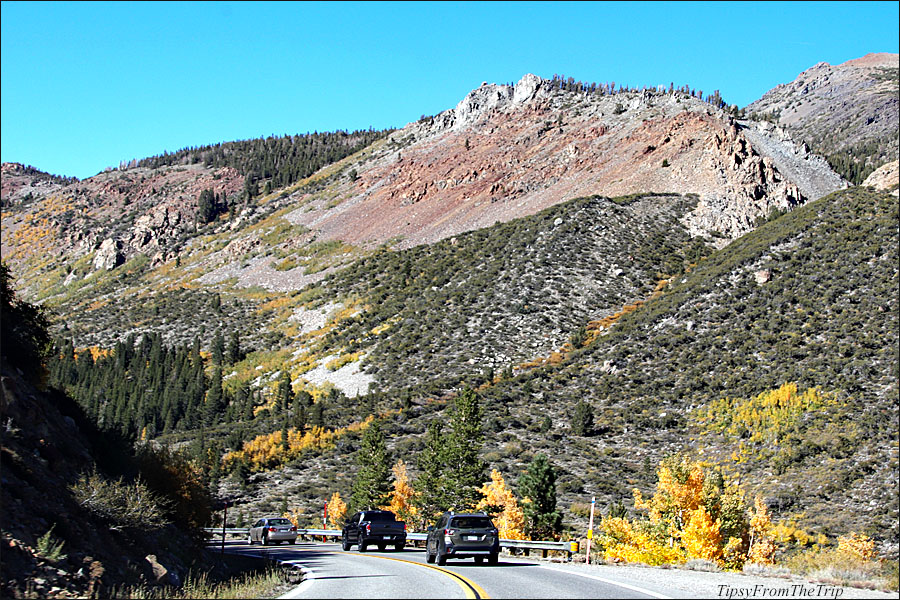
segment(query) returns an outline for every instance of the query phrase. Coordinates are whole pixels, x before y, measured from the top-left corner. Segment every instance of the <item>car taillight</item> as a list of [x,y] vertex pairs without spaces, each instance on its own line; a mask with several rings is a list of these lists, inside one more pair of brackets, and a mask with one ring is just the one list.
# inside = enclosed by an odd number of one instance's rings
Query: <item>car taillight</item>
[[369,533],[371,532],[371,526],[370,524],[366,524],[366,532]]
[[408,531],[406,523],[404,521],[404,530],[405,532]]
[[455,534],[457,532],[453,529],[449,529],[449,528],[444,530],[444,534],[448,536],[451,536]]
[[291,532],[295,532],[297,531],[297,527],[296,526],[292,526],[290,529]]
[[272,532],[276,532],[277,530],[277,528],[275,527],[270,527],[269,526],[268,531]]

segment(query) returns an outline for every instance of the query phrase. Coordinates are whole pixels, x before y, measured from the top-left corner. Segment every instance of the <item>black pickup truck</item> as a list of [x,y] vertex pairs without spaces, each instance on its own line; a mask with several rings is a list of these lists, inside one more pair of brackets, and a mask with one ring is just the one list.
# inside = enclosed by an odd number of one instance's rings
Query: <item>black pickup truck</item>
[[355,513],[346,521],[342,531],[342,549],[347,552],[353,545],[357,545],[360,552],[365,552],[368,545],[375,544],[382,552],[388,545],[392,545],[396,551],[402,550],[406,542],[406,526],[404,522],[398,521],[393,512],[381,510],[369,510]]

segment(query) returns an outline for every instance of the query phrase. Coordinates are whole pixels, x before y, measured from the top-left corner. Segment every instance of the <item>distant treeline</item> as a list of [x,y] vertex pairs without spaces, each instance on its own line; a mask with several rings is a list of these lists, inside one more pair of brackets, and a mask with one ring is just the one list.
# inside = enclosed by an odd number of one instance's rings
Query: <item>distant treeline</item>
[[30,165],[19,165],[18,169],[21,174],[32,176],[36,181],[40,181],[44,180],[65,185],[78,182],[79,178],[72,176],[62,176],[48,173]]
[[607,95],[626,92],[636,92],[649,91],[672,94],[679,93],[705,101],[719,108],[724,108],[726,105],[718,90],[704,97],[702,90],[694,89],[687,85],[676,88],[672,82],[668,87],[656,86],[630,87],[619,84],[617,89],[615,81],[602,83],[577,81],[572,77],[554,74],[550,84],[558,89],[573,92],[579,92],[588,94]]
[[52,384],[68,390],[101,429],[119,432],[130,438],[151,438],[164,432],[192,429],[235,420],[251,415],[255,400],[249,390],[241,390],[235,397],[223,392],[221,366],[238,361],[242,353],[238,338],[233,336],[227,347],[218,333],[212,343],[212,361],[215,366],[211,377],[206,374],[206,364],[200,353],[200,342],[171,348],[164,345],[160,333],[144,333],[138,341],[133,335],[110,351],[96,349],[76,352],[70,340],[60,340],[48,364]]
[[349,133],[345,131],[277,136],[186,148],[173,153],[165,153],[138,161],[137,166],[150,168],[201,163],[210,168],[233,167],[245,177],[245,191],[251,196],[257,195],[259,182],[265,181],[273,188],[284,187],[311,175],[324,166],[339,160],[364,148],[395,130],[389,129],[376,131],[370,128]]

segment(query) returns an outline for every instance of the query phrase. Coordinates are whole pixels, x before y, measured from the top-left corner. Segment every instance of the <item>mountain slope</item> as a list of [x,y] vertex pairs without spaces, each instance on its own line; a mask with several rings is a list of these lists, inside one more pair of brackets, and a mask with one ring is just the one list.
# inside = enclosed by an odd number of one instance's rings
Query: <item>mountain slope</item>
[[[515,292],[502,277],[509,267],[479,282],[480,293],[460,285],[461,297],[452,298],[456,281],[465,281],[474,264],[462,235],[455,243],[433,245],[427,261],[417,262],[416,248],[400,252],[396,261],[376,257],[360,263],[352,280],[389,284],[408,269],[411,274],[424,263],[434,264],[444,279],[454,284],[430,292],[409,278],[411,308],[399,300],[381,299],[378,286],[360,285],[361,297],[376,314],[381,309],[397,315],[370,359],[373,373],[384,393],[368,396],[360,404],[328,405],[345,416],[364,410],[384,411],[407,406],[399,416],[390,417],[387,427],[395,457],[410,463],[414,473],[427,422],[441,412],[449,395],[465,382],[478,386],[486,411],[484,456],[512,485],[536,452],[548,453],[559,472],[560,504],[569,523],[585,517],[578,505],[595,494],[601,508],[623,499],[627,506],[634,486],[648,492],[655,480],[655,465],[667,455],[688,450],[723,465],[751,494],[761,494],[775,516],[831,537],[856,529],[896,545],[899,305],[896,290],[898,206],[895,197],[861,188],[837,192],[769,222],[700,262],[663,289],[662,294],[589,327],[575,346],[567,346],[555,358],[517,366],[511,372],[485,368],[493,365],[479,350],[490,345],[492,312],[464,298],[510,298]],[[319,455],[306,455],[287,469],[257,474],[243,495],[248,511],[269,509],[282,493],[303,510],[313,511],[319,497],[350,488],[348,467],[358,444],[350,439]],[[528,240],[527,227],[538,219],[562,219],[546,252],[523,256],[522,271],[545,277],[543,296],[572,289],[548,275],[567,268],[546,258],[558,253],[575,261],[568,267],[577,270],[578,259],[557,249],[565,248],[566,239],[588,249],[584,231],[570,225],[585,221],[588,210],[616,211],[602,198],[571,201],[534,217],[497,226],[478,235],[487,254],[493,239]],[[760,396],[796,382],[798,393],[790,400],[801,408],[786,420],[748,431],[745,439],[715,425],[749,410],[762,410]],[[571,426],[575,405],[586,400],[594,410],[594,431],[587,437],[574,434]],[[474,314],[483,320],[471,331],[471,364],[453,359],[453,349],[468,344],[451,334],[463,331]],[[365,314],[346,322],[345,338],[354,339],[371,328]],[[793,399],[816,387],[821,401],[805,404]],[[587,285],[586,290],[615,293],[609,282]],[[747,443],[758,432],[763,437],[777,434],[776,442]],[[236,483],[222,481],[223,489],[235,493]],[[669,198],[644,198],[636,202],[666,202]],[[672,247],[670,257],[687,258]],[[402,382],[422,383],[403,390]],[[440,324],[450,331],[431,333]],[[628,278],[641,271],[629,267]]]
[[[756,490],[764,493],[782,512],[805,513],[805,520],[831,532],[856,527],[888,532],[896,542],[897,487],[898,349],[900,329],[896,281],[898,259],[897,202],[892,196],[856,189],[833,194],[777,219],[709,257],[658,298],[625,317],[593,345],[576,354],[566,366],[542,376],[534,390],[556,398],[590,397],[611,435],[604,437],[603,446],[632,450],[620,460],[634,472],[644,455],[656,459],[680,442],[729,463]],[[723,439],[700,425],[699,410],[724,397],[748,399],[792,381],[802,390],[816,386],[835,399],[830,411],[806,411],[767,460],[741,454],[737,439]],[[555,419],[563,418],[562,410],[549,409]],[[698,442],[687,442],[689,433],[697,436]]]
[[897,131],[900,120],[900,96],[898,92],[898,73],[900,69],[900,54],[871,54],[834,66],[822,62],[803,72],[792,83],[780,84],[746,107],[748,113],[768,116],[793,134],[796,139],[806,142],[818,153],[829,158],[829,162],[857,185],[874,169],[887,162],[898,158],[898,144]]

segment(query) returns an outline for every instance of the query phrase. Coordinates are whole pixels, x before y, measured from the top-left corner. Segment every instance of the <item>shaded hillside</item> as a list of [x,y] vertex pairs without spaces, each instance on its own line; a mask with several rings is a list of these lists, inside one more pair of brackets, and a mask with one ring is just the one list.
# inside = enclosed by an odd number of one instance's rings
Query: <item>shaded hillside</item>
[[[3,424],[0,458],[2,469],[0,512],[3,550],[0,586],[4,597],[107,597],[116,585],[156,584],[179,585],[190,570],[210,569],[212,564],[204,558],[199,527],[206,524],[211,509],[209,495],[190,466],[174,453],[145,447],[135,455],[129,442],[114,434],[100,431],[69,396],[43,384],[40,363],[46,337],[39,311],[15,298],[4,264],[2,270],[2,297],[3,337],[0,385],[0,414]],[[32,363],[26,373],[16,366],[25,358]]]
[[793,82],[778,85],[744,109],[753,117],[773,120],[791,132],[795,138],[809,144],[815,152],[827,157],[830,164],[846,178],[859,185],[868,174],[884,163],[898,158],[898,127],[900,123],[900,93],[898,89],[900,58],[897,54],[872,54],[834,66],[822,62],[801,73]]

